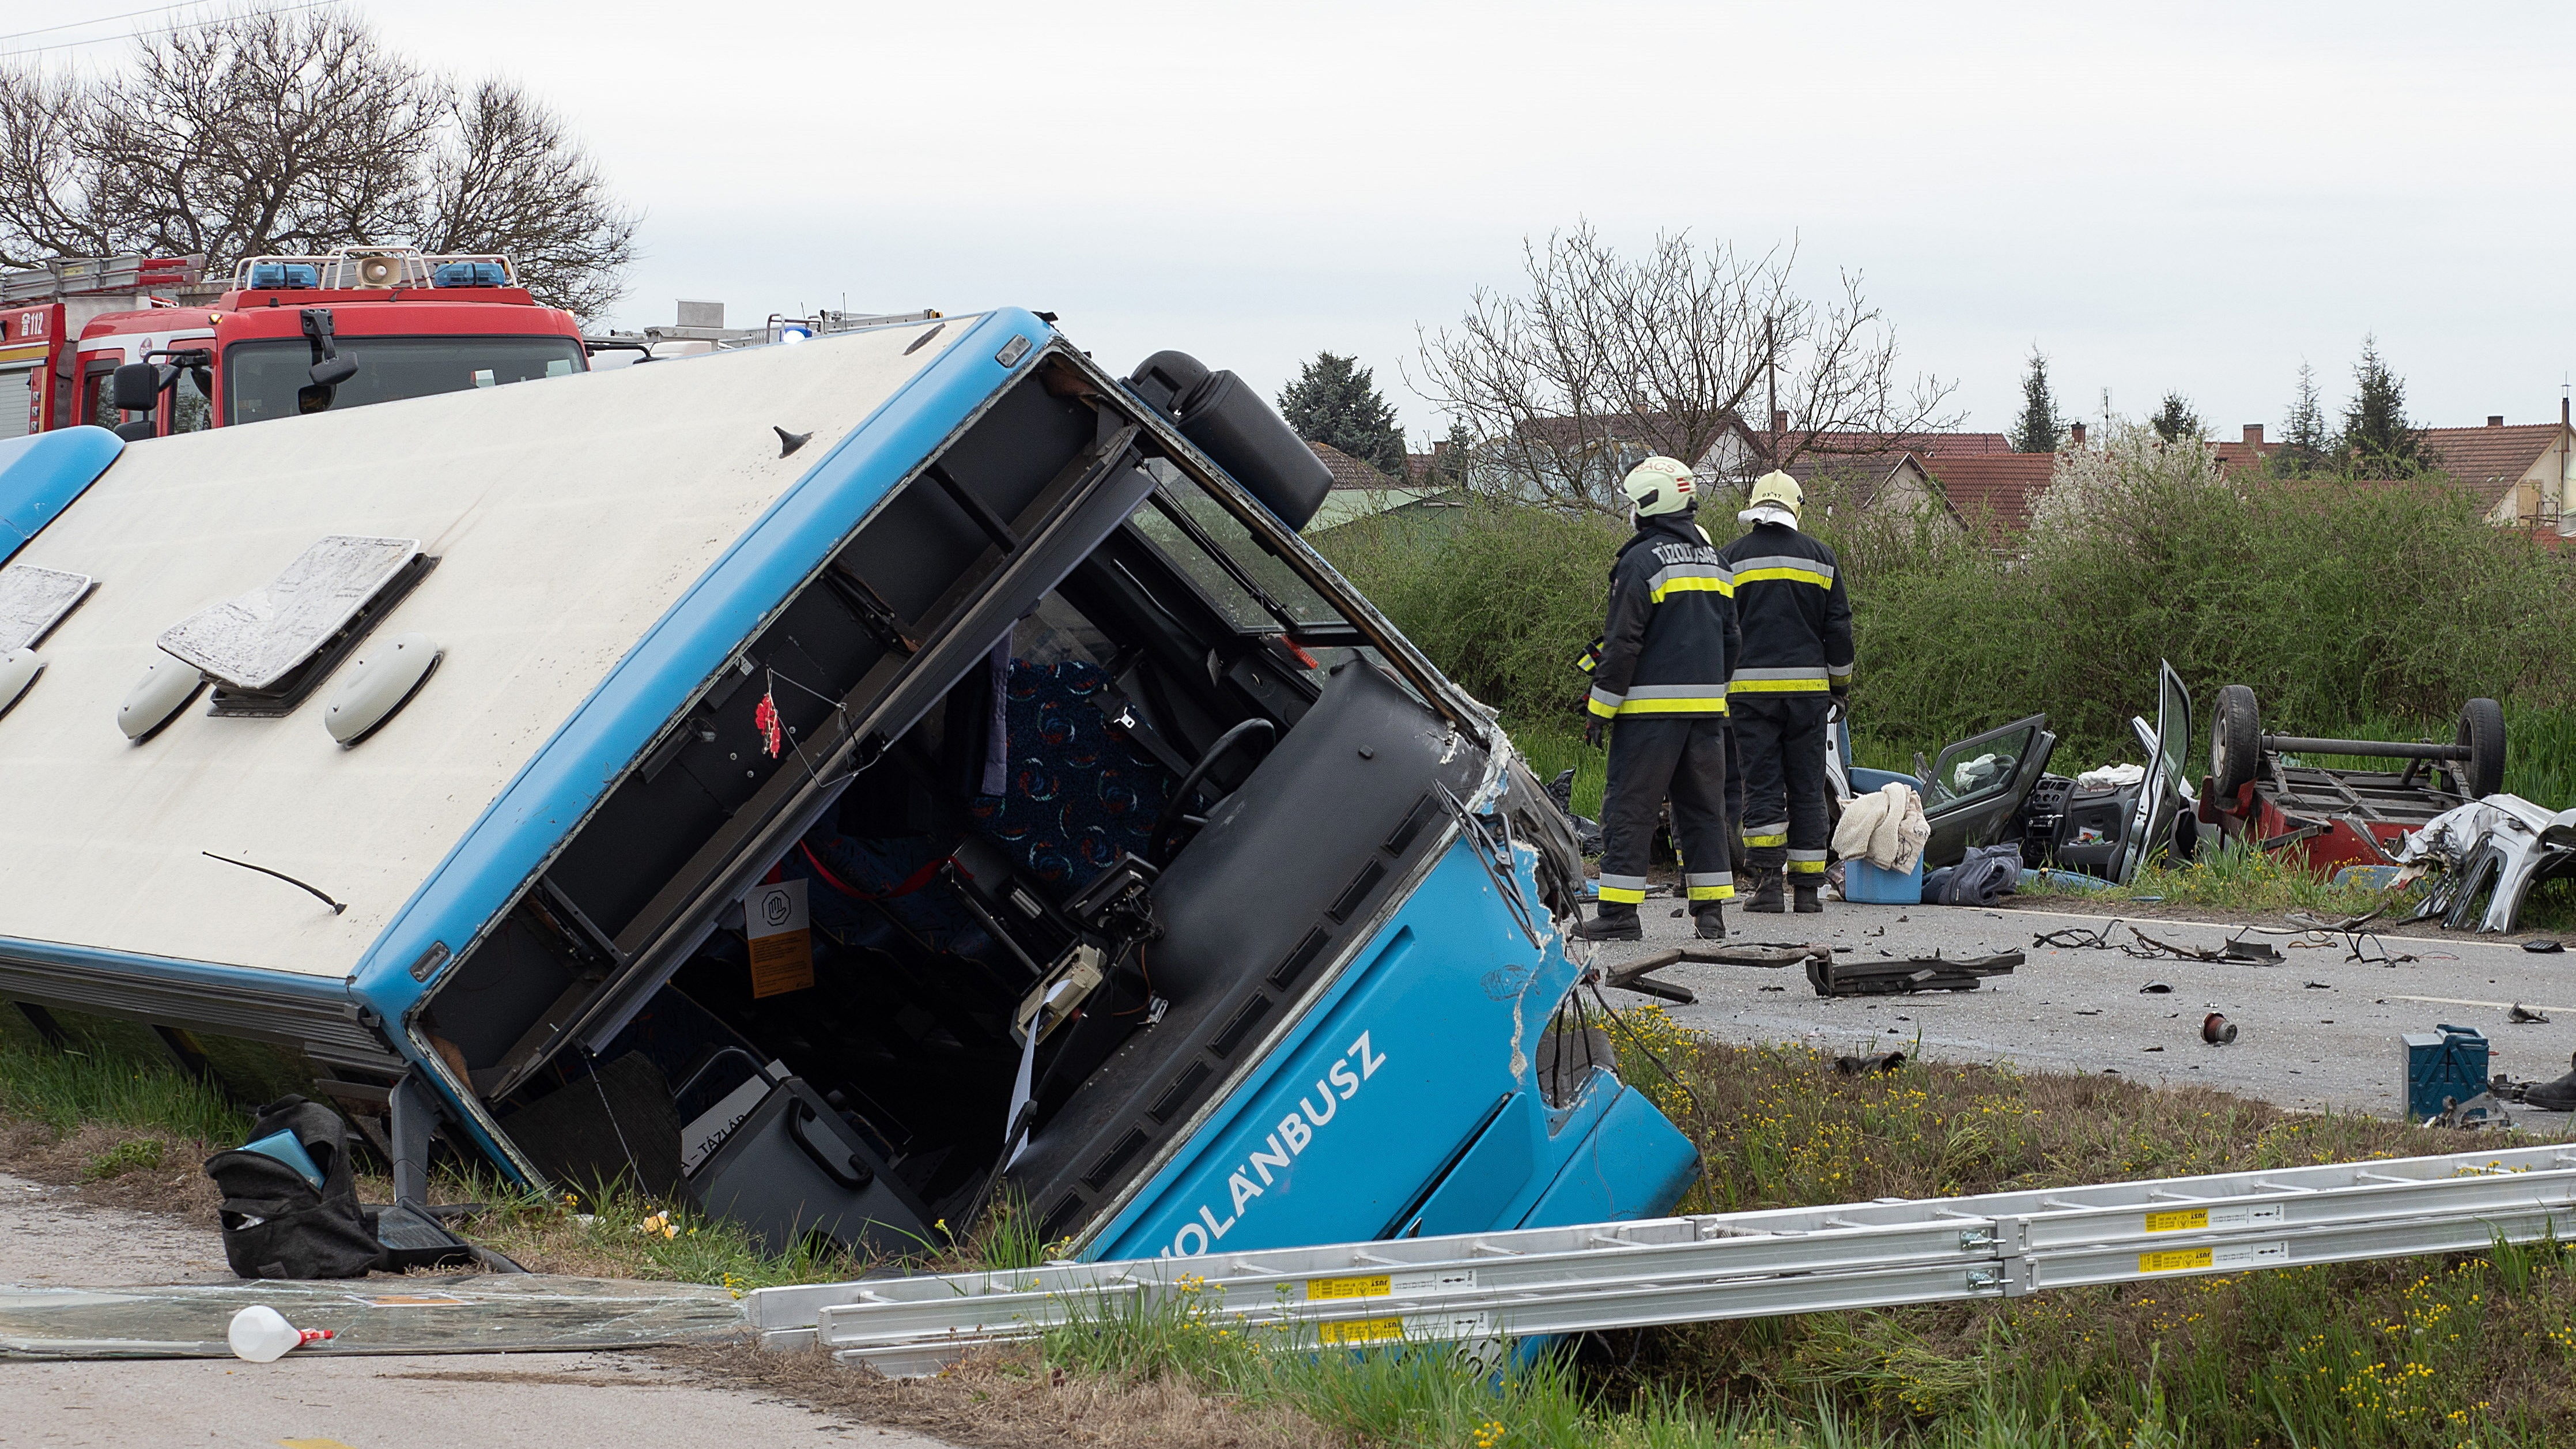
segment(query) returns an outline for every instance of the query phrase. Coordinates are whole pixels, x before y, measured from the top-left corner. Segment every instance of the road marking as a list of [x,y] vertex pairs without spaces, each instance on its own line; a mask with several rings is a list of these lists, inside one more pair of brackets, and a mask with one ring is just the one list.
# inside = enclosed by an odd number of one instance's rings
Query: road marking
[[2516,1003],[2421,996],[2393,995],[2386,1000],[2433,1004],[2471,1006],[2507,1010],[2516,1005],[2522,1005],[2527,1009],[2548,1012],[2565,1012],[2576,1013],[2576,1007],[2543,1005],[2535,1006],[2528,1003]]
[[352,1449],[352,1447],[334,1439],[320,1438],[297,1438],[277,1441],[286,1449]]

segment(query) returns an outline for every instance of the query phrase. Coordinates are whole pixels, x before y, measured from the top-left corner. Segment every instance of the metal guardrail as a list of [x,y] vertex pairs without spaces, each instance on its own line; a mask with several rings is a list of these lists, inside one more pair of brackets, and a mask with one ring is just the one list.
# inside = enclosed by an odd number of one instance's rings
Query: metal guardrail
[[1113,1315],[1186,1293],[1212,1323],[1277,1330],[1282,1345],[1496,1339],[1839,1309],[2019,1296],[2052,1288],[2466,1250],[2567,1234],[2576,1227],[2576,1149],[2551,1146],[1928,1200],[1891,1201],[1165,1259],[1052,1265],[1032,1270],[901,1277],[759,1290],[747,1297],[747,1315],[767,1348],[821,1347],[894,1376],[933,1372],[976,1346],[1024,1339],[1074,1319]]

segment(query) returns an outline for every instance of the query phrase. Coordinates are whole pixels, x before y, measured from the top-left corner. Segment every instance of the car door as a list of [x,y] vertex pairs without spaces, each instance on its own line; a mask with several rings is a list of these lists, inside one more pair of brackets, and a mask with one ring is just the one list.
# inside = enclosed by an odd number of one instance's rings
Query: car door
[[2045,769],[2058,738],[2046,730],[2046,715],[2034,715],[1946,746],[1917,783],[1932,832],[1923,856],[1926,869],[1959,862],[1968,846],[1995,843],[2009,834],[2023,803]]
[[2191,712],[2187,690],[2169,662],[2160,662],[2159,698],[2156,726],[2151,733],[2141,731],[2141,742],[2147,757],[2147,770],[2128,829],[2114,858],[2112,879],[2127,885],[2141,865],[2163,857],[2170,848],[2182,796],[2186,756],[2192,739]]

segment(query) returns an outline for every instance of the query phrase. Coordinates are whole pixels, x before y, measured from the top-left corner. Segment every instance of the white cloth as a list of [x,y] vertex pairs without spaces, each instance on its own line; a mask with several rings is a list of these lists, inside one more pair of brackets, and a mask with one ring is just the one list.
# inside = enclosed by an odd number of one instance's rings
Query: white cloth
[[1832,841],[1833,852],[1847,860],[1861,859],[1878,868],[1909,874],[1918,862],[1931,832],[1916,790],[1905,784],[1893,781],[1878,791],[1846,802]]
[[2145,775],[2144,766],[2134,763],[2123,763],[2100,767],[2080,773],[2075,782],[2082,789],[2117,788],[2140,783]]
[[1798,526],[1798,516],[1784,507],[1774,504],[1766,503],[1738,512],[1738,522],[1749,525],[1763,523],[1771,523],[1797,530]]

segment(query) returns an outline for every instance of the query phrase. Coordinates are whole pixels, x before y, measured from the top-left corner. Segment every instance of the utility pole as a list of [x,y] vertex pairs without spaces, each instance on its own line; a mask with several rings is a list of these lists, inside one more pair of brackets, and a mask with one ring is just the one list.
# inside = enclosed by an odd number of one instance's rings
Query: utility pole
[[1767,461],[1771,471],[1779,468],[1779,435],[1781,418],[1777,405],[1777,386],[1775,317],[1765,315],[1765,360],[1767,383],[1766,408],[1766,432],[1769,440]]

